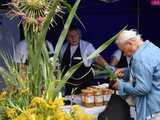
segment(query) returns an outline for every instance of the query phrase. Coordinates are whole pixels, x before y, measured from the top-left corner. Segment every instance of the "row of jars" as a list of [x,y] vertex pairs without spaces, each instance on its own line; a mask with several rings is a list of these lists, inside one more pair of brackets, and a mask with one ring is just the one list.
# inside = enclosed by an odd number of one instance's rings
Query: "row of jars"
[[83,105],[87,107],[99,106],[107,104],[107,103],[109,100],[112,93],[112,90],[105,88],[100,88],[88,87],[87,89],[83,89],[82,92],[81,98],[82,102]]

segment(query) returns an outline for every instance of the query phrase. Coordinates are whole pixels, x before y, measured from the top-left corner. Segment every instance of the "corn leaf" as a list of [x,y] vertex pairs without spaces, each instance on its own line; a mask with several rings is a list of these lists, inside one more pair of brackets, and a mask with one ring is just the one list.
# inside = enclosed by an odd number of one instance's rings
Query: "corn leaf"
[[77,9],[80,2],[80,0],[77,0],[72,9],[70,12],[70,13],[65,24],[62,32],[59,38],[55,48],[55,55],[58,56],[60,52],[62,45],[65,39],[70,25],[75,14]]
[[86,58],[89,59],[94,59],[96,57],[98,57],[96,56],[100,54],[98,53],[100,53],[104,50],[111,44],[112,44],[112,43],[119,34],[121,32],[125,29],[126,29],[127,26],[126,25],[123,29],[111,38],[109,40],[105,40],[107,41],[101,45],[101,46],[97,48],[95,52],[94,52]]

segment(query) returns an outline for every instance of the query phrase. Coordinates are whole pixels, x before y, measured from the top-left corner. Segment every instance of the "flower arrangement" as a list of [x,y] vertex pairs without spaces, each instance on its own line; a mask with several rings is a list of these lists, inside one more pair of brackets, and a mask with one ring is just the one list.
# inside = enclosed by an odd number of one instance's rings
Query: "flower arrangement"
[[10,119],[19,120],[91,120],[95,117],[90,115],[89,115],[84,112],[82,108],[81,109],[79,105],[73,105],[68,113],[64,111],[62,106],[64,105],[63,100],[62,98],[58,99],[56,99],[53,101],[51,100],[47,101],[40,97],[36,97],[34,98],[33,98],[30,105],[29,105],[25,111],[24,111],[19,115],[15,118],[16,114],[17,116],[16,109],[14,108],[7,108],[6,111],[7,116],[11,117],[10,118]]
[[[57,99],[58,94],[64,86],[67,81],[74,72],[79,68],[82,63],[81,62],[69,69],[65,75],[62,75],[60,71],[58,78],[55,74],[56,68],[56,61],[58,60],[61,47],[64,41],[69,27],[75,14],[79,4],[81,0],[76,0],[76,1],[72,8],[65,0],[12,0],[12,2],[8,4],[11,8],[11,10],[8,14],[14,18],[14,16],[20,16],[23,24],[25,36],[27,42],[29,54],[29,66],[17,65],[10,56],[5,54],[1,53],[0,54],[3,58],[7,68],[8,69],[0,68],[0,73],[4,79],[6,83],[6,87],[0,94],[0,119],[3,120],[9,119],[12,120],[90,120],[94,117],[86,114],[84,112],[79,106],[73,106],[69,113],[64,112],[61,106],[63,105],[63,99]],[[61,14],[64,14],[63,9],[69,8],[68,9],[69,14],[56,46],[55,49],[55,54],[50,63],[49,58],[45,44],[45,38],[49,27],[55,23],[54,18],[56,16],[62,17]],[[114,41],[115,37],[119,34],[117,34],[107,41],[102,45],[93,53],[85,59],[92,59],[94,58]]]

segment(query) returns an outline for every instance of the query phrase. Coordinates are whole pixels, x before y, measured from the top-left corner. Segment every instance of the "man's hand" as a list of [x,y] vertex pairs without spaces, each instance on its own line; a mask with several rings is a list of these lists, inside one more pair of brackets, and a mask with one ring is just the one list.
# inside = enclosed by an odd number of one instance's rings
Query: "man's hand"
[[116,69],[115,73],[117,77],[119,77],[120,78],[124,76],[124,68],[120,68]]
[[116,90],[118,90],[119,81],[118,80],[113,84],[112,88]]

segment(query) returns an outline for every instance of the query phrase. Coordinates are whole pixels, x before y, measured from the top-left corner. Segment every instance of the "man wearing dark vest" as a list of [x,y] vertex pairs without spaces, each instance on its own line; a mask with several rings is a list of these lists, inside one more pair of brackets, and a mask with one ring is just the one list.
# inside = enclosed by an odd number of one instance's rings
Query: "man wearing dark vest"
[[126,58],[121,50],[116,50],[113,54],[111,60],[111,65],[115,66],[117,68],[123,68],[128,67],[128,62],[129,58]]
[[[64,74],[66,73],[68,69],[81,61],[83,61],[83,63],[79,69],[74,73],[68,81],[65,87],[65,95],[69,95],[72,94],[72,90],[76,90],[74,92],[74,94],[78,94],[82,91],[80,90],[83,89],[91,85],[91,82],[94,78],[94,71],[92,67],[92,62],[93,64],[94,60],[86,60],[86,59],[89,55],[95,51],[95,49],[92,44],[86,41],[82,40],[81,39],[81,33],[79,29],[77,27],[73,26],[72,27],[71,26],[67,35],[67,41],[63,46],[61,52],[61,67],[64,72],[62,73]],[[99,55],[95,60],[96,63],[102,66],[108,65],[106,61]]]

